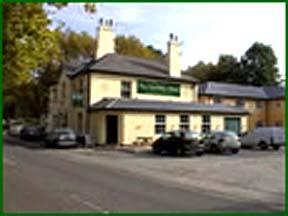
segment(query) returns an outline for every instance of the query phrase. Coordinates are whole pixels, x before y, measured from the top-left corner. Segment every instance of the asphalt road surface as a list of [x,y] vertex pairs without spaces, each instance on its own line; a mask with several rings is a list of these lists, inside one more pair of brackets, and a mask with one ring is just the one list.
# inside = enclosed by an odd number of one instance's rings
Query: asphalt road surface
[[83,160],[77,161],[65,160],[65,158],[57,157],[57,151],[66,151],[57,149],[49,150],[40,147],[38,143],[26,147],[20,140],[4,139],[4,155],[3,159],[4,165],[4,195],[3,200],[4,208],[4,212],[31,212],[35,211],[39,212],[176,212],[215,211],[275,211],[279,210],[265,204],[249,202],[244,200],[240,201],[231,200],[227,197],[207,191],[201,191],[197,189],[181,187],[177,185],[168,185],[147,177],[140,177],[127,172],[122,171],[101,165],[85,163]]

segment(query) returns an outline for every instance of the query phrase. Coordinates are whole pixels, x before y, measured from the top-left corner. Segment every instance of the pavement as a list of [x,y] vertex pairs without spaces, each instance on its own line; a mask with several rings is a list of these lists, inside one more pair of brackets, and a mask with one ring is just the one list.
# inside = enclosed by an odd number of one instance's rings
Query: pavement
[[[257,152],[245,151],[234,157],[225,157],[212,155],[190,158],[161,157],[153,155],[146,150],[131,154],[120,151],[110,151],[90,149],[45,149],[38,143],[32,143],[22,142],[16,138],[8,139],[4,138],[4,212],[54,211],[85,212],[107,212],[132,211],[159,212],[230,211],[280,211],[284,209],[284,150],[277,152]],[[269,166],[265,171],[261,168]],[[272,172],[267,175],[267,170]]]

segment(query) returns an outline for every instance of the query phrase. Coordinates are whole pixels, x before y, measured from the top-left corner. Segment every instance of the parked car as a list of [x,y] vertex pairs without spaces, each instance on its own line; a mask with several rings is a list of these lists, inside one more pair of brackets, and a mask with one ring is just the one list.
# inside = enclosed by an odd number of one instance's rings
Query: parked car
[[24,126],[24,124],[23,123],[19,121],[20,122],[16,121],[14,121],[10,123],[9,126],[8,134],[12,136],[20,136],[20,133]]
[[152,148],[154,153],[157,154],[163,154],[184,155],[196,155],[200,156],[203,155],[204,151],[204,146],[200,141],[200,136],[198,133],[190,131],[184,131],[178,130],[180,131],[173,131],[165,133],[152,144]]
[[278,150],[281,146],[285,144],[285,132],[283,127],[259,127],[247,133],[242,135],[240,139],[243,147],[258,148],[258,147],[263,150],[265,150],[271,147],[275,150]]
[[44,138],[45,136],[45,128],[41,126],[29,125],[25,125],[20,132],[20,138],[24,140],[40,140]]
[[48,133],[45,138],[45,143],[46,147],[69,147],[76,146],[78,145],[77,141],[77,137],[75,133],[72,129],[68,128],[57,128]]
[[222,153],[229,152],[235,154],[237,154],[239,151],[241,147],[241,142],[240,144],[239,138],[235,132],[229,131],[215,131],[210,133],[204,138],[203,143],[204,141],[206,151],[216,153]]

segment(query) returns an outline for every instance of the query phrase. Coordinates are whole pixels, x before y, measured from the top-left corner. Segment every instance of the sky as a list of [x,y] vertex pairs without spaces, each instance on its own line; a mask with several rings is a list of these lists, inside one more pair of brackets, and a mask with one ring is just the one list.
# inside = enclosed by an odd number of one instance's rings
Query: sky
[[97,13],[92,15],[85,13],[82,5],[78,3],[70,3],[69,6],[50,15],[55,24],[60,20],[65,22],[65,27],[78,32],[86,31],[91,35],[95,37],[99,19],[102,17],[105,19],[113,19],[115,23],[115,33],[118,35],[134,35],[140,39],[145,45],[151,45],[155,48],[167,53],[167,43],[170,33],[176,34],[181,42],[181,68],[185,69],[196,64],[200,61],[216,63],[220,54],[230,54],[239,59],[255,41],[263,43],[272,47],[278,60],[278,68],[283,79],[285,72],[285,3],[176,3],[96,3]]

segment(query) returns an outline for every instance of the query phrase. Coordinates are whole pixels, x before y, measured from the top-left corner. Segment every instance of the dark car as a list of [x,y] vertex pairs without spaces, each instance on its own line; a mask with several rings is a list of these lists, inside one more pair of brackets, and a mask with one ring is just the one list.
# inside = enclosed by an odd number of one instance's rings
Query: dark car
[[168,132],[164,134],[153,143],[152,146],[153,152],[156,154],[160,154],[185,155],[197,155],[201,156],[204,152],[204,145],[200,142],[199,138],[198,133],[190,131],[186,130],[188,131],[174,131]]
[[46,147],[74,147],[78,146],[77,137],[75,133],[72,129],[68,128],[59,128],[52,130],[50,133],[49,132],[45,138],[45,143]]
[[21,129],[20,134],[20,138],[24,140],[39,140],[44,139],[45,135],[45,128],[40,126],[25,126]]

